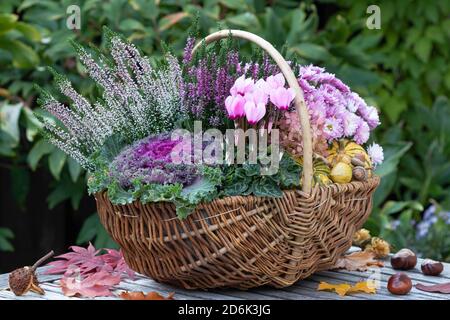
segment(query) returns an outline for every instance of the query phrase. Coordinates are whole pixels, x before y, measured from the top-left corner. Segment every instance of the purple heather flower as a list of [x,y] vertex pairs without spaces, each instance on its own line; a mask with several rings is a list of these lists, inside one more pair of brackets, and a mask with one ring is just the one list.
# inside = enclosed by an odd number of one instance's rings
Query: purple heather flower
[[184,50],[183,55],[183,65],[186,65],[190,63],[192,59],[192,53],[195,43],[195,38],[191,37],[190,36],[187,40]]
[[422,220],[416,226],[416,238],[421,239],[425,237],[428,233],[430,228],[441,218],[447,225],[450,225],[450,211],[446,211],[442,210],[437,211],[437,207],[434,205],[430,205],[425,211],[423,215]]
[[395,231],[400,225],[401,224],[400,220],[396,219],[398,220],[393,220],[390,224],[390,229]]
[[368,155],[369,155],[375,167],[376,166],[382,163],[384,159],[384,157],[383,148],[379,145],[375,143],[372,144],[372,145],[367,148]]

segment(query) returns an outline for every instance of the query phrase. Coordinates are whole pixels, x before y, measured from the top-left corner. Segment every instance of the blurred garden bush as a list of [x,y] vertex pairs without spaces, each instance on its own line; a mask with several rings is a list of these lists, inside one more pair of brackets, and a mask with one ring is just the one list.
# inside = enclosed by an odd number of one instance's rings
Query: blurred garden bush
[[[376,1],[381,9],[381,30],[366,28],[367,8],[373,1],[328,0],[318,1],[207,0],[202,1],[166,0],[88,0],[82,1],[20,0],[1,0],[0,9],[0,165],[10,169],[11,188],[18,204],[24,206],[29,191],[30,170],[48,170],[53,178],[47,200],[50,209],[67,200],[76,209],[83,197],[87,197],[85,186],[85,174],[74,161],[42,140],[37,131],[38,124],[30,111],[36,109],[36,94],[32,85],[51,87],[50,74],[45,67],[50,66],[67,75],[83,95],[90,96],[96,89],[86,76],[67,40],[74,39],[80,42],[102,44],[101,27],[105,25],[123,34],[151,57],[162,53],[161,40],[171,45],[175,53],[181,54],[188,27],[198,11],[200,15],[201,34],[206,35],[220,26],[243,29],[260,35],[280,48],[287,42],[287,58],[297,55],[301,62],[318,64],[335,73],[381,111],[383,126],[377,130],[377,140],[385,147],[386,161],[377,171],[384,178],[375,196],[375,209],[366,226],[392,243],[395,248],[411,247],[432,258],[450,260],[450,220],[448,210],[450,206],[450,106],[448,98],[450,91],[450,60],[448,46],[450,38],[450,1]],[[113,246],[94,213],[86,221],[79,234],[78,243],[95,240],[97,246]],[[69,30],[66,25],[68,6],[78,3],[81,9],[81,30]],[[0,231],[0,250],[12,250],[13,231],[1,226]],[[252,50],[244,45],[241,50]]]

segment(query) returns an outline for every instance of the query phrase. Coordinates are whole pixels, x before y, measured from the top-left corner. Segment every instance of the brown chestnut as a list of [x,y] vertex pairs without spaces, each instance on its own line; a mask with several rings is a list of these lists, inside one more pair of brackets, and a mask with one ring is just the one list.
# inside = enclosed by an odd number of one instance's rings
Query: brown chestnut
[[421,269],[423,273],[423,274],[431,276],[437,276],[443,271],[444,267],[442,263],[440,262],[429,259],[425,259],[422,263],[421,265]]
[[417,262],[417,258],[413,251],[409,249],[404,248],[399,251],[394,255],[391,258],[391,264],[394,269],[401,270],[407,270],[411,269],[415,267]]
[[411,291],[412,287],[412,282],[410,278],[404,273],[398,273],[391,276],[388,281],[387,288],[392,294],[399,295],[405,295],[409,293]]

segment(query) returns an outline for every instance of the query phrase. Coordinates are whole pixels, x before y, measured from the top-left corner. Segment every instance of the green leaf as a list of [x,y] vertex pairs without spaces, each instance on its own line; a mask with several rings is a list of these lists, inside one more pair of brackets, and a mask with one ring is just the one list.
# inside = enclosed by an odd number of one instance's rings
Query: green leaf
[[18,16],[13,14],[0,13],[0,34],[4,33],[8,31],[14,27],[18,18]]
[[285,154],[280,162],[279,167],[280,183],[283,188],[290,188],[300,186],[300,180],[302,169],[295,161]]
[[51,153],[55,148],[54,146],[50,144],[45,140],[42,139],[35,143],[31,150],[30,151],[27,158],[27,161],[30,167],[33,171],[36,170],[38,164],[41,158],[46,155]]
[[71,177],[73,182],[76,182],[78,179],[82,170],[81,166],[71,157],[68,157],[67,160],[68,165],[69,173]]
[[418,58],[424,62],[426,64],[429,60],[430,55],[432,48],[432,43],[429,39],[425,37],[421,37],[415,44],[414,47],[414,51]]
[[12,181],[11,186],[13,196],[15,200],[22,209],[25,207],[25,204],[30,187],[30,178],[29,169],[20,167],[13,167],[10,172],[11,180]]
[[253,183],[254,188],[253,192],[255,196],[262,197],[282,197],[283,194],[280,188],[274,183],[267,179],[261,179],[261,180],[254,184]]
[[243,168],[245,175],[249,177],[255,176],[259,176],[260,174],[260,166],[257,164],[243,164],[242,168]]
[[41,122],[37,119],[33,112],[28,108],[23,108],[23,114],[25,115],[26,123],[26,136],[28,141],[32,142],[38,133],[42,126]]
[[383,177],[395,171],[396,171],[398,165],[401,157],[411,148],[412,144],[411,142],[407,143],[399,143],[395,145],[390,145],[384,146],[384,151],[385,159],[383,163],[376,168],[375,172],[378,176]]
[[118,204],[122,205],[131,204],[135,199],[133,192],[133,191],[122,188],[117,181],[114,181],[113,183],[109,185],[108,192],[108,196],[110,200],[113,204]]
[[244,13],[233,16],[227,17],[226,21],[231,25],[249,30],[256,30],[260,29],[260,24],[257,17],[252,13],[248,12]]
[[12,239],[14,238],[14,234],[13,233],[10,229],[2,227],[0,227],[0,237],[2,237],[8,239]]
[[399,212],[408,207],[417,211],[423,211],[424,209],[420,202],[414,201],[389,201],[387,202],[386,202],[381,211],[380,214],[389,215],[395,214]]
[[206,178],[203,177],[198,179],[192,184],[184,188],[181,193],[181,196],[185,199],[191,204],[197,204],[203,201],[208,199],[217,192],[216,185]]
[[118,245],[112,240],[107,232],[104,228],[100,221],[98,214],[94,213],[87,218],[84,222],[80,231],[77,237],[76,244],[81,245],[89,242],[93,242],[94,246],[98,248],[118,248]]
[[14,251],[14,248],[9,240],[14,238],[14,235],[10,229],[0,227],[0,251],[7,251],[11,252]]
[[67,156],[62,150],[55,148],[49,157],[49,168],[51,173],[55,179],[59,180],[61,172],[63,168],[66,161]]
[[127,144],[125,140],[118,134],[113,134],[106,139],[100,151],[99,156],[100,156],[102,160],[106,161],[108,163],[114,160],[114,159],[121,151]]
[[17,22],[15,26],[15,29],[19,31],[27,38],[32,41],[39,42],[37,41],[41,41],[41,35],[39,31],[36,28],[29,24],[21,22]]
[[11,136],[0,130],[0,155],[6,157],[13,157],[15,156],[15,152],[14,147],[15,143],[11,137]]
[[396,123],[402,113],[402,112],[406,111],[408,106],[406,101],[404,98],[397,96],[391,96],[385,103],[382,108],[383,108],[383,112],[386,113],[392,123]]
[[48,195],[47,200],[49,209],[53,209],[57,205],[66,200],[70,200],[73,208],[77,210],[80,202],[84,194],[85,190],[85,183],[84,179],[79,179],[75,184],[67,174],[63,174],[60,180],[55,184],[54,184],[52,192]]
[[19,123],[19,119],[21,112],[22,108],[22,104],[16,104],[12,105],[10,104],[4,103],[0,105],[0,129],[9,135],[12,139],[13,143],[12,147],[18,146],[20,139]]
[[291,47],[290,50],[304,58],[314,61],[325,61],[331,59],[331,55],[325,47],[312,43],[302,43]]
[[225,196],[235,196],[244,194],[245,192],[248,188],[248,184],[244,182],[235,182],[225,188],[223,192]]
[[119,29],[123,31],[143,30],[145,29],[142,23],[136,20],[132,19],[125,19],[120,22]]
[[31,68],[35,66],[39,63],[40,59],[36,52],[32,48],[25,44],[17,40],[12,40],[5,37],[0,36],[0,48],[10,52],[12,57],[13,62],[13,66],[17,68]]
[[19,13],[20,12],[24,10],[37,4],[42,3],[42,0],[23,0],[25,1],[21,1],[21,3],[18,8]]
[[219,0],[220,3],[224,6],[231,9],[240,10],[244,9],[248,6],[247,5],[245,0]]
[[6,251],[10,252],[14,251],[14,247],[12,246],[11,242],[4,238],[0,237],[0,251]]

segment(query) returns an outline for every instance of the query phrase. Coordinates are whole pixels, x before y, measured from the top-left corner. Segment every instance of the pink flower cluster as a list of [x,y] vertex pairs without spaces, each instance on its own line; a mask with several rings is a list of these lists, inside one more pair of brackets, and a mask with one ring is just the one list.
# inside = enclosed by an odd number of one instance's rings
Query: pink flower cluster
[[306,102],[311,117],[311,121],[320,131],[318,135],[320,135],[329,142],[330,141],[342,138],[350,138],[359,144],[363,144],[367,142],[371,131],[380,124],[378,112],[375,107],[367,105],[365,101],[356,93],[351,91],[346,85],[332,74],[327,72],[322,68],[311,65],[299,68],[299,83],[303,90]]
[[266,80],[260,79],[257,81],[251,78],[245,78],[244,75],[238,78],[230,90],[230,95],[225,100],[225,106],[230,119],[235,120],[245,116],[249,124],[253,125],[259,122],[266,114],[266,108],[269,101],[278,109],[284,111],[288,109],[295,96],[294,90],[290,88],[285,88],[285,77],[280,73],[274,76],[269,76]]
[[[328,143],[342,138],[349,138],[360,144],[367,143],[371,131],[380,124],[377,108],[368,105],[358,94],[354,92],[333,74],[327,72],[322,68],[311,65],[307,66],[297,66],[298,80],[303,92],[310,116],[313,140],[313,148],[316,153],[326,156]],[[281,135],[281,143],[288,151],[301,157],[303,147],[301,133],[301,129],[297,114],[294,109],[292,112],[286,112],[278,123]],[[378,149],[374,149],[375,157],[381,163],[381,157]]]

